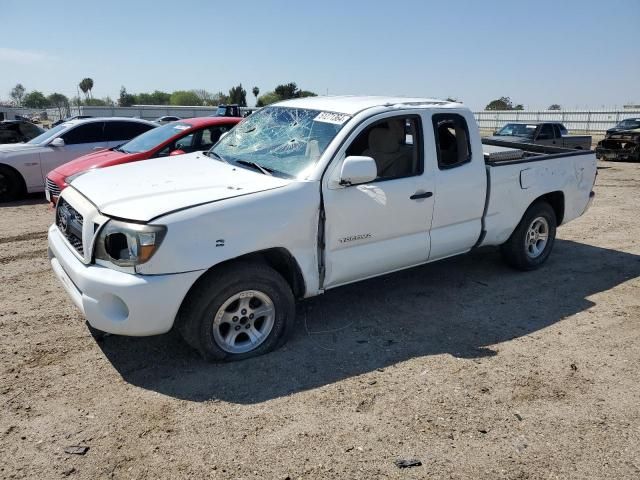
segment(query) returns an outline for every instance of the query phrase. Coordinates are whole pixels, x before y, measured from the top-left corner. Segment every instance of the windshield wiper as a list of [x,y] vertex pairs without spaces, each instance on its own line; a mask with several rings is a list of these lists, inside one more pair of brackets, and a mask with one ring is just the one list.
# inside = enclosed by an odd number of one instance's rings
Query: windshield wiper
[[210,157],[221,161],[225,163],[230,163],[218,154],[217,153],[210,150],[206,152],[205,151],[205,155]]
[[121,148],[126,142],[112,148],[111,150],[114,151],[125,153],[132,153]]
[[272,176],[272,174],[273,170],[265,167],[257,163],[252,161],[242,160],[236,160],[235,162],[239,164],[245,165],[253,167],[258,170],[262,173],[266,175]]

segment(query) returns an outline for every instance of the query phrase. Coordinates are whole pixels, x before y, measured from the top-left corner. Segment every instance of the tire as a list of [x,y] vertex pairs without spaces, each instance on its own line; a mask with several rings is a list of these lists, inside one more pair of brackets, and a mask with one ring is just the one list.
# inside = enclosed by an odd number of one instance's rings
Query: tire
[[293,329],[295,318],[295,300],[290,286],[280,274],[266,265],[259,263],[235,262],[219,268],[214,269],[203,276],[187,295],[178,315],[177,327],[184,340],[208,361],[235,361],[264,354],[276,349],[284,343]]
[[531,205],[508,240],[501,247],[501,252],[505,261],[514,268],[524,271],[530,271],[539,268],[548,258],[553,248],[556,234],[557,220],[553,209],[546,201],[540,201]]
[[0,165],[0,202],[5,202],[17,200],[24,194],[24,184],[20,175],[14,170],[6,166]]

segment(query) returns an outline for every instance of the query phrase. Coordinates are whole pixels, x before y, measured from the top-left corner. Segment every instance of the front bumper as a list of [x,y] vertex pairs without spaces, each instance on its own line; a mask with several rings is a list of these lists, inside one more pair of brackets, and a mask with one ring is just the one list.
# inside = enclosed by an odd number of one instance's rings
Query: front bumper
[[640,144],[634,148],[622,148],[622,145],[618,148],[605,147],[600,145],[595,148],[596,158],[600,159],[609,160],[632,161],[640,161]]
[[165,333],[172,328],[178,310],[189,289],[203,272],[199,271],[164,275],[140,275],[121,272],[97,265],[85,265],[73,254],[57,227],[53,224],[49,230],[49,255],[52,269],[76,306],[81,310],[92,327],[113,334],[133,336],[147,336]]

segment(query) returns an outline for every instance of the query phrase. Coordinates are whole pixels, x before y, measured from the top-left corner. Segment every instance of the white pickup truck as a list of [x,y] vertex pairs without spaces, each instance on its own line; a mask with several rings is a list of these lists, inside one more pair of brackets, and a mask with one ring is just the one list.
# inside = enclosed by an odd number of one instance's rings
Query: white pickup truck
[[507,263],[525,271],[539,267],[551,254],[557,226],[579,217],[589,206],[596,174],[596,158],[591,151],[574,151],[545,155],[522,152],[514,157],[504,148],[485,153],[473,114],[461,104],[425,99],[370,97],[313,97],[282,102],[253,113],[207,152],[117,166],[88,173],[74,180],[61,196],[49,234],[49,253],[53,270],[93,328],[116,334],[141,336],[165,333],[175,326],[189,343],[208,360],[234,360],[265,353],[282,344],[294,325],[296,299],[314,296],[334,287],[456,255],[484,245],[501,245]]

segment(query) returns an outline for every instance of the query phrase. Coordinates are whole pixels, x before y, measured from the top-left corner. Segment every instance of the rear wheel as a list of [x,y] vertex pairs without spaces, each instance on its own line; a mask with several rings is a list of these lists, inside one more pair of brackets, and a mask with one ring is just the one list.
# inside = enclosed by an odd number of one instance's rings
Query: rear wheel
[[539,268],[547,259],[551,252],[555,240],[557,219],[554,210],[548,203],[543,201],[535,203],[528,208],[520,222],[508,240],[501,247],[502,256],[508,264],[517,269],[527,271]]
[[199,352],[208,361],[233,361],[264,354],[281,346],[293,328],[295,317],[295,302],[290,286],[279,273],[267,266],[259,263],[243,263],[239,262],[213,270],[204,276],[193,289],[183,303],[178,320],[178,328],[186,342]]
[[20,175],[12,169],[6,166],[0,165],[0,202],[3,202],[16,200],[22,196],[24,192],[24,187],[22,179]]

